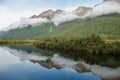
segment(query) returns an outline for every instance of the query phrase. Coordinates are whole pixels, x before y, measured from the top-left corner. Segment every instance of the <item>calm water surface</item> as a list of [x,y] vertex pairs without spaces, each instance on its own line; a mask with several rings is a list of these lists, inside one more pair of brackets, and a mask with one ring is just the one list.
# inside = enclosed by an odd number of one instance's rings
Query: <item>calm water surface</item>
[[5,47],[0,47],[0,80],[92,80],[113,79],[119,77],[120,77],[120,67],[112,68],[105,66],[98,65],[96,64],[92,64],[92,65],[87,63],[83,61],[76,61],[72,59],[68,58],[66,58],[57,54],[53,54],[49,52],[45,51],[38,51],[36,50],[32,47],[7,47],[3,46]]

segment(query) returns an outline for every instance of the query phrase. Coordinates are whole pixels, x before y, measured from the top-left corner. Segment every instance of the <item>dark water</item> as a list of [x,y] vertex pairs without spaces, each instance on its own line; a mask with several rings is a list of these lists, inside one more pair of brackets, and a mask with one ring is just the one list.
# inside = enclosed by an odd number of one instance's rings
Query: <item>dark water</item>
[[[53,54],[52,52],[44,51],[40,51],[31,46],[12,46],[8,47],[0,47],[0,80],[97,80],[108,79],[106,80],[114,79],[120,77],[120,67],[110,68],[112,67],[97,65],[99,64],[90,64],[85,62],[81,60],[79,61],[75,61],[74,59],[63,57],[65,56],[61,56],[58,54]],[[112,63],[119,63],[119,61],[115,62],[115,61]]]

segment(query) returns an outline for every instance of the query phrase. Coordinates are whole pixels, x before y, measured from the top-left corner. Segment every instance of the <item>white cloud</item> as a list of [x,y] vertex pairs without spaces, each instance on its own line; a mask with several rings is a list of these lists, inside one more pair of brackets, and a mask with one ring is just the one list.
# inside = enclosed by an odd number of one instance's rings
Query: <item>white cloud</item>
[[74,20],[74,19],[79,18],[75,13],[71,12],[63,12],[62,14],[58,14],[54,16],[51,20],[55,25],[60,25],[58,24],[62,23]]
[[[0,6],[0,11],[1,9],[0,16],[0,30],[4,28],[6,28],[3,30],[8,30],[12,28],[13,29],[17,28],[19,26],[20,28],[24,26],[22,25],[35,24],[39,23],[50,22],[46,19],[28,19],[24,18],[21,20],[19,20],[21,16],[22,17],[29,17],[35,14],[40,14],[40,12],[45,10],[45,8],[43,8],[40,10],[37,8],[32,6],[31,8],[26,10],[24,9],[19,12],[12,10],[9,8],[4,6]],[[97,16],[104,14],[107,14],[116,12],[120,12],[120,3],[117,2],[113,0],[107,0],[109,1],[105,1],[105,2],[100,4],[95,7],[94,6],[91,14],[89,13],[84,17],[91,15],[94,17]],[[79,18],[76,14],[72,12],[74,10],[78,7],[67,7],[62,10],[72,11],[71,12],[63,12],[62,14],[58,14],[54,16],[51,20],[55,25],[60,25],[58,24],[62,23],[74,20],[74,19]],[[9,26],[10,24],[14,23],[13,25]]]
[[60,65],[62,67],[72,67],[78,63],[74,61],[73,60],[62,57],[56,54],[52,57],[51,61],[52,60],[53,61],[55,65]]
[[49,23],[49,20],[45,18],[39,18],[33,19],[21,17],[23,18],[19,19],[21,20],[10,25],[8,25],[10,26],[3,29],[1,30],[3,31],[7,31],[11,29],[21,28],[26,27],[29,25],[35,26],[35,25],[39,24],[39,25],[43,23]]
[[113,1],[108,1],[110,0],[106,1],[105,2],[100,4],[101,5],[97,5],[97,6],[93,8],[92,13],[93,18],[95,16],[99,16],[100,15],[113,13],[118,12],[120,13],[120,3],[117,2],[112,0]]
[[41,10],[33,8],[26,10],[19,11],[19,12],[12,10],[5,6],[0,6],[0,11],[1,9],[0,16],[0,30],[5,28],[9,26],[11,24],[16,22],[20,20],[21,17],[26,17],[26,18],[31,16],[32,15],[37,14],[41,12]]
[[[1,21],[0,25],[0,29],[3,29],[1,30],[6,31],[12,29],[20,28],[25,27],[29,25],[34,25],[38,23],[47,23],[45,22],[49,23],[50,21],[48,19],[44,18],[38,18],[34,19],[22,18],[20,20],[20,17],[27,16],[25,17],[29,17],[34,14],[36,14],[29,11],[25,11],[25,10],[22,12],[18,13],[10,10],[6,8],[4,8],[3,10],[2,8],[2,13],[0,13],[0,23]],[[60,25],[58,24],[62,23],[73,20],[77,18],[79,18],[75,13],[71,12],[63,12],[63,13],[55,15],[51,20],[55,25]],[[38,14],[38,11],[35,12]],[[34,12],[33,9],[32,11]]]
[[21,23],[24,24],[28,24],[32,25],[40,23],[45,23],[49,22],[49,20],[45,18],[39,18],[31,19],[25,18],[21,18]]
[[8,9],[4,7],[0,7],[1,12],[0,13],[0,29],[1,29],[7,26],[16,20],[18,20],[18,17],[20,17],[20,15],[11,11]]
[[89,65],[91,69],[92,72],[97,75],[101,77],[106,80],[111,80],[116,78],[120,76],[120,67],[115,69],[101,66],[97,65],[90,65],[92,66]]

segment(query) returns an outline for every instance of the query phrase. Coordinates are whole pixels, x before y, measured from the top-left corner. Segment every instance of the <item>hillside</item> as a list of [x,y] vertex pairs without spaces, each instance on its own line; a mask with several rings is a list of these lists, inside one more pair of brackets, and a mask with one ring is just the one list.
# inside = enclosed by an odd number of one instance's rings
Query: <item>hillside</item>
[[45,23],[32,27],[34,26],[29,25],[28,27],[13,29],[10,30],[5,32],[1,32],[0,34],[0,38],[33,38],[50,37],[83,37],[93,34],[100,35],[102,38],[107,39],[120,39],[120,14],[114,13],[115,14],[104,15],[92,18],[80,19],[75,19],[75,20],[63,23],[57,26],[56,26],[52,23]]

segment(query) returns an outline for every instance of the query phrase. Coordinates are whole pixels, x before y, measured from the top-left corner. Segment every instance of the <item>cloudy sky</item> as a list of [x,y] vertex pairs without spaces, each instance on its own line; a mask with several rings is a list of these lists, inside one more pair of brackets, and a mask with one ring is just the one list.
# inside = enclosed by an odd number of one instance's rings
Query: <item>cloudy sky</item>
[[101,0],[0,0],[0,31],[3,28],[8,26],[12,23],[17,21],[22,17],[28,17],[35,14],[39,14],[41,12],[45,10],[51,9],[55,10],[58,9],[62,9],[68,11],[69,11],[73,10],[79,6],[93,6],[103,1]]

